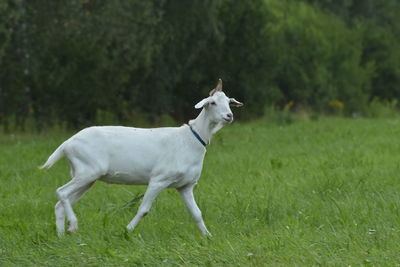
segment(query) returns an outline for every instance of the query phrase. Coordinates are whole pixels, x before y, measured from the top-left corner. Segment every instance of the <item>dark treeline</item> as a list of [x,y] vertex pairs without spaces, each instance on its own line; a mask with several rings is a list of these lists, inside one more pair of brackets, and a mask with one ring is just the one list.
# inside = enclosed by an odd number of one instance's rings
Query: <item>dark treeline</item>
[[367,109],[369,101],[376,97],[383,100],[400,99],[400,2],[395,0],[297,0],[255,0],[251,1],[215,0],[174,1],[170,0],[117,0],[111,1],[89,0],[58,1],[38,0],[0,0],[0,122],[6,129],[10,123],[23,128],[26,121],[31,120],[40,128],[65,122],[70,127],[81,127],[89,124],[109,122],[116,123],[134,123],[142,119],[156,122],[165,115],[183,121],[194,116],[193,105],[214,86],[218,78],[222,78],[227,92],[247,104],[240,115],[244,117],[261,116],[267,106],[282,106],[293,101],[294,107],[329,113],[332,103],[342,103],[347,114],[362,113]]

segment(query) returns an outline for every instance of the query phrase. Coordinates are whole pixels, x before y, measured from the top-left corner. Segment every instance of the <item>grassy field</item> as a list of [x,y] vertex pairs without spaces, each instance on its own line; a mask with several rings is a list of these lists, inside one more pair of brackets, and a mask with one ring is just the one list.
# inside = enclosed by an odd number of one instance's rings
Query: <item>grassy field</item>
[[246,124],[235,123],[223,129],[216,135],[208,149],[201,179],[195,191],[196,198],[213,238],[202,237],[184,206],[178,193],[172,189],[162,192],[156,200],[150,213],[131,234],[124,229],[136,212],[137,204],[129,201],[144,192],[145,187],[109,185],[99,182],[74,206],[79,220],[79,231],[58,239],[55,230],[53,208],[56,201],[55,189],[69,180],[69,172],[66,160],[62,160],[50,170],[42,171],[37,169],[68,135],[27,136],[23,135],[0,135],[0,266],[235,266],[309,266],[313,265],[354,266],[364,265],[379,266],[400,266],[400,121],[393,119],[357,119],[323,118],[316,121],[300,122],[282,126],[261,120]]

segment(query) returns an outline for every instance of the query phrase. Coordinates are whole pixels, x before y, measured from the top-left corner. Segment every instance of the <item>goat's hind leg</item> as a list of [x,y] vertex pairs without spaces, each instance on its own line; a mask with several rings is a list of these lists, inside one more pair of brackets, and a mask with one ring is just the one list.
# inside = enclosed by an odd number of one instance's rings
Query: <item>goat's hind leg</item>
[[70,182],[59,188],[56,191],[60,201],[58,201],[55,207],[56,222],[57,232],[59,236],[63,235],[65,230],[64,229],[65,217],[66,215],[69,222],[69,227],[68,231],[73,232],[77,230],[78,226],[78,221],[74,212],[72,206],[89,188],[93,185],[94,181],[90,180],[73,178]]
[[64,234],[65,230],[65,212],[64,207],[61,201],[58,201],[55,206],[56,227],[56,228],[58,236],[62,236]]

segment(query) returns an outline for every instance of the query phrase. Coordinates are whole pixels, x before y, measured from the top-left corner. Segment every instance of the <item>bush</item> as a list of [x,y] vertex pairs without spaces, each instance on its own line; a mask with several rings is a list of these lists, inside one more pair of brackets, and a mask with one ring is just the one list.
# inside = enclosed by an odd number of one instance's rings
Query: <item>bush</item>
[[366,116],[374,118],[388,118],[399,117],[398,102],[396,99],[390,100],[382,100],[376,97],[369,103],[367,110],[366,111]]

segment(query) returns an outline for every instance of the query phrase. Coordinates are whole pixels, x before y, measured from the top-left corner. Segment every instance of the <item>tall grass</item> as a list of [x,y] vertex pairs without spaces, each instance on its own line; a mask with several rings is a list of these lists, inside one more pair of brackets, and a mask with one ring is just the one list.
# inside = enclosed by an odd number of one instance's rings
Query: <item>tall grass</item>
[[53,210],[56,200],[55,189],[69,180],[68,166],[65,159],[48,171],[39,171],[36,167],[44,162],[47,157],[67,136],[63,134],[43,136],[15,135],[0,135],[0,266],[240,266],[334,265],[341,266],[367,265],[394,266],[400,263],[400,144],[398,140],[400,132],[400,121],[393,119],[365,119],[319,118],[318,121],[296,121],[287,125],[272,124],[263,120],[246,124],[234,123],[217,134],[208,148],[202,176],[195,194],[213,238],[202,238],[176,191],[165,190],[156,200],[151,211],[133,233],[126,232],[125,227],[135,213],[138,202],[130,201],[143,193],[146,187],[109,185],[99,182],[74,206],[79,222],[79,232],[60,238],[56,237]]

